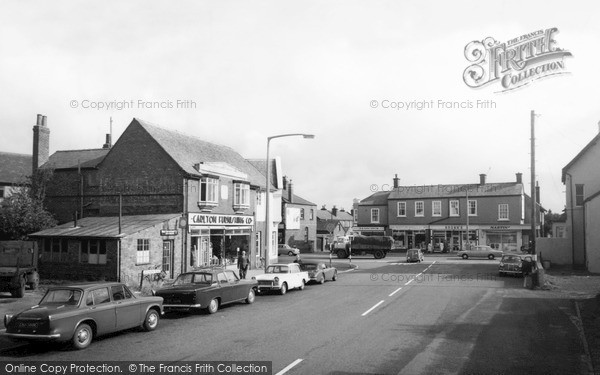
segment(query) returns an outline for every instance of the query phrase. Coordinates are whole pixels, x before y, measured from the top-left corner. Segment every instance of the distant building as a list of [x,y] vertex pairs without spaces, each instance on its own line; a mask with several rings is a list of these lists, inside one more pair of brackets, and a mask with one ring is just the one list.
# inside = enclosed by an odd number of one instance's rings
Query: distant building
[[[399,179],[395,176],[393,189],[376,193],[360,201],[357,207],[358,225],[354,230],[364,235],[389,235],[394,237],[397,246],[407,248],[420,247],[425,249],[430,242],[436,248],[456,250],[465,248],[467,243],[467,232],[470,244],[488,245],[506,251],[517,251],[527,246],[531,237],[530,214],[530,197],[525,193],[521,173],[517,173],[515,182],[487,183],[485,174],[481,174],[479,183],[456,185],[399,186]],[[544,209],[537,203],[536,208],[538,215],[536,236],[540,236]]]
[[282,201],[282,221],[279,225],[279,229],[278,244],[286,244],[299,249],[303,252],[315,252],[317,239],[317,218],[316,214],[317,208],[316,204],[309,201],[295,194],[292,180],[284,176],[283,178]]
[[600,159],[600,132],[562,169],[562,181],[566,187],[566,204],[567,220],[566,225],[567,235],[571,241],[572,262],[574,267],[585,267],[591,272],[600,272],[600,232],[597,225],[600,221],[600,169],[597,164]]
[[324,206],[319,210],[317,212],[317,250],[323,251],[327,251],[331,245],[337,238],[349,235],[354,223],[354,219],[352,215],[348,213],[343,209],[339,210],[335,206],[329,211]]

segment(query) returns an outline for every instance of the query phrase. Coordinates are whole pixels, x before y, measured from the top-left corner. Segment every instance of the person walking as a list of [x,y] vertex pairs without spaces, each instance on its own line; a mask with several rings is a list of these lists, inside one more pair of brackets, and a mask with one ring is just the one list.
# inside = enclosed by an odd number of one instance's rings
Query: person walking
[[249,257],[247,256],[245,251],[242,251],[240,256],[238,258],[238,268],[241,280],[242,279],[246,279],[247,270],[248,270],[250,262]]

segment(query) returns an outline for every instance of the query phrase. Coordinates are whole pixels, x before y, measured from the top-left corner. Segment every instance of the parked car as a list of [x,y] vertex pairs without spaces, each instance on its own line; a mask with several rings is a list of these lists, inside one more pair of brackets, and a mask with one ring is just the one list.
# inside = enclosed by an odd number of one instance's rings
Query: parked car
[[278,247],[278,256],[285,254],[292,256],[298,255],[300,254],[300,250],[296,248],[294,248],[286,244],[279,244]]
[[274,264],[267,267],[265,274],[252,277],[258,281],[258,292],[278,290],[283,295],[290,289],[296,288],[303,290],[307,281],[309,280],[308,272],[301,270],[298,263],[291,263],[287,264]]
[[84,349],[90,345],[94,337],[140,326],[149,331],[156,329],[163,311],[163,299],[159,297],[137,297],[122,283],[94,283],[78,285],[54,287],[49,289],[41,300],[39,304],[13,316],[9,315],[4,315],[5,335],[13,339],[22,339],[32,341],[70,341],[76,349]]
[[194,310],[205,309],[209,313],[215,313],[221,305],[240,301],[244,301],[248,304],[254,303],[257,284],[256,280],[241,280],[234,271],[221,268],[207,268],[196,271],[183,273],[178,276],[172,285],[164,287],[152,293],[164,299],[164,308],[166,311],[179,310]]
[[424,261],[424,256],[422,250],[417,248],[415,248],[407,250],[406,256],[406,260],[408,263],[413,262],[420,262]]
[[335,267],[331,267],[327,266],[324,262],[303,261],[299,264],[301,270],[308,272],[309,281],[313,281],[322,284],[327,280],[336,281],[337,279],[337,270]]
[[499,276],[503,276],[507,274],[522,275],[522,263],[525,256],[518,254],[504,254],[500,260],[499,269]]
[[496,257],[500,257],[503,255],[503,251],[493,249],[489,246],[479,245],[481,246],[474,246],[469,250],[462,250],[457,252],[458,256],[464,259],[468,259],[469,257],[478,258],[487,258],[492,260]]

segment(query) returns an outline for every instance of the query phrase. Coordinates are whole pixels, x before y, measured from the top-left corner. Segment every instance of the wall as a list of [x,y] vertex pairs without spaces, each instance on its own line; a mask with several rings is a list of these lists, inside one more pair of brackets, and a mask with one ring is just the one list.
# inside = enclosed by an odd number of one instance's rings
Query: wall
[[600,221],[600,196],[596,196],[595,198],[585,204],[585,223],[586,221],[585,236],[587,267],[588,271],[596,273],[600,273],[600,232],[598,229],[598,224]]
[[572,263],[571,241],[567,238],[554,238],[538,237],[536,240],[536,253],[541,254],[544,261],[549,260],[551,264],[566,265],[571,265]]
[[[286,202],[285,207],[292,207],[300,209],[304,209],[304,219],[300,219],[299,229],[286,229],[285,234],[284,243],[297,248],[302,252],[316,252],[317,217],[316,214],[317,209],[316,206],[304,205],[300,205]],[[308,242],[306,242],[306,228],[308,228]],[[313,216],[311,221],[310,212],[313,209]]]

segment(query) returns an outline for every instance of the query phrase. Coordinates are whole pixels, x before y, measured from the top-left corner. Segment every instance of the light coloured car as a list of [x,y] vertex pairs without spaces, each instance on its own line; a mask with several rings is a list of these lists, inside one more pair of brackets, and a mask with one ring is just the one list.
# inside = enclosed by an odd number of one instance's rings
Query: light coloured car
[[312,261],[303,261],[299,262],[301,270],[308,272],[309,280],[321,284],[328,280],[335,281],[337,280],[337,273],[338,273],[336,268],[327,266],[324,262]]
[[298,255],[300,254],[300,250],[296,248],[294,248],[286,244],[279,244],[278,247],[278,256],[285,254],[292,256]]
[[487,258],[491,260],[497,257],[502,257],[503,253],[502,251],[491,248],[493,247],[482,245],[477,246],[472,246],[470,250],[462,250],[457,252],[458,256],[464,259],[473,258]]
[[273,291],[277,290],[281,295],[285,294],[290,289],[298,288],[302,291],[309,280],[308,272],[301,270],[298,263],[289,263],[287,264],[273,264],[268,266],[264,274],[253,277],[258,283],[258,292]]

